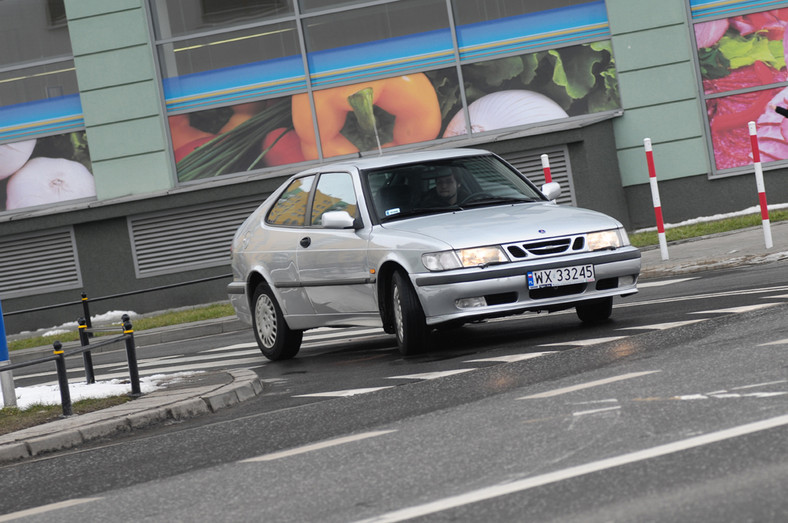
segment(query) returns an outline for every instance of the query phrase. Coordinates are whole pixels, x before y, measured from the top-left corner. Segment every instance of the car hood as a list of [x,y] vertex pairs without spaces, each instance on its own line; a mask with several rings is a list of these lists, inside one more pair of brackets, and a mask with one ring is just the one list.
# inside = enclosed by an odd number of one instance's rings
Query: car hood
[[622,227],[618,221],[599,212],[548,203],[529,203],[523,204],[492,206],[417,217],[385,223],[381,226],[386,229],[427,236],[447,243],[456,249],[484,245],[489,245],[566,236],[607,229]]

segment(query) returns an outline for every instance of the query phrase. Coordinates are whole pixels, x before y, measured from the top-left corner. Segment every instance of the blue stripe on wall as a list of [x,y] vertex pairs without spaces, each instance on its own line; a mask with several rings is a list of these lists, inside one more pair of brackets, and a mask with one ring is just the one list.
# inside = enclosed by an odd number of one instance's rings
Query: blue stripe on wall
[[16,141],[43,134],[54,134],[84,127],[81,103],[78,93],[65,96],[2,107],[0,107],[0,140],[7,141],[12,140]]
[[788,2],[777,0],[690,0],[691,11],[693,20],[699,21],[705,19],[731,17],[750,12],[760,11],[788,7]]

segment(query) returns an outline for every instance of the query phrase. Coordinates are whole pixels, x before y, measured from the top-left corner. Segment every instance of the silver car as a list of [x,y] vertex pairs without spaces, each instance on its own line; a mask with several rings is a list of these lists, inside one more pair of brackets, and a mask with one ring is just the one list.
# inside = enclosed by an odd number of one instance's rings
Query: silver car
[[240,319],[251,325],[262,353],[271,360],[290,359],[298,353],[304,330],[320,327],[381,326],[387,333],[394,334],[401,354],[412,354],[426,349],[433,328],[531,311],[556,311],[573,307],[583,322],[598,322],[610,318],[614,297],[636,294],[641,252],[630,244],[621,222],[598,212],[554,204],[561,190],[556,182],[545,184],[540,190],[501,158],[484,150],[459,149],[353,159],[305,170],[286,181],[239,227],[232,244],[233,281],[228,286],[229,297]]

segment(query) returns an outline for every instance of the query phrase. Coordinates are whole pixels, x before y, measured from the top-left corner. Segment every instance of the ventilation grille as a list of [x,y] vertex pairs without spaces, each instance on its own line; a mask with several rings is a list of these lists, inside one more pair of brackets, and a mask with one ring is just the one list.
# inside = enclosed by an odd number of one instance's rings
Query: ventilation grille
[[77,288],[82,286],[74,235],[72,227],[44,232],[0,238],[0,297],[6,298],[33,295]]
[[562,188],[562,194],[557,200],[557,204],[565,204],[574,205],[575,201],[567,150],[565,146],[535,151],[530,151],[502,154],[503,158],[522,173],[539,188],[546,182],[541,161],[541,154],[548,154],[552,181],[559,182]]
[[130,217],[128,221],[137,277],[145,277],[229,264],[231,242],[236,230],[259,204],[262,199],[254,198],[188,208],[173,212],[162,212]]

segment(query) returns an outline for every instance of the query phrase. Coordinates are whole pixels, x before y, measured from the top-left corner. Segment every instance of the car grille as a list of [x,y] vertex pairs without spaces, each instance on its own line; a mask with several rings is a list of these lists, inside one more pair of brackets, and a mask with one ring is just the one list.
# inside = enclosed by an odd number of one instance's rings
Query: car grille
[[513,258],[518,259],[525,258],[531,256],[549,256],[572,252],[583,251],[585,248],[585,241],[583,236],[577,236],[575,237],[567,237],[536,241],[526,242],[521,242],[505,245],[505,248]]

